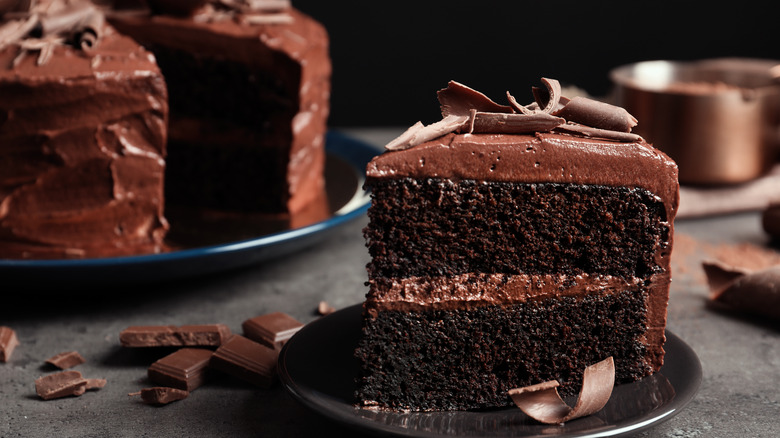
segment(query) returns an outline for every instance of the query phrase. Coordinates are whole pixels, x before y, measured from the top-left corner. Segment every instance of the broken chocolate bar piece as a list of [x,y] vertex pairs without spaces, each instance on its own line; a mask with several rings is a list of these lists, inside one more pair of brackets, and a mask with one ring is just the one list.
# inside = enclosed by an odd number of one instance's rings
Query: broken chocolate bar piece
[[46,364],[47,363],[56,367],[60,369],[67,369],[86,362],[86,361],[78,352],[74,351],[69,351],[60,353],[46,360]]
[[224,372],[264,388],[269,388],[273,383],[276,376],[276,367],[278,351],[240,335],[234,335],[217,349],[211,359],[211,366]]
[[278,350],[304,325],[291,316],[281,312],[276,312],[259,316],[243,321],[242,328],[245,336],[250,339]]
[[152,364],[148,370],[148,376],[150,380],[158,384],[168,386],[187,391],[191,391],[202,385],[207,378],[208,366],[214,352],[208,349],[194,348],[182,348],[160,359]]
[[80,396],[87,390],[88,380],[83,378],[80,372],[76,371],[63,371],[61,372],[45,376],[36,379],[35,384],[37,394],[44,400],[47,400],[69,396]]
[[4,326],[0,326],[0,362],[7,362],[10,358],[14,350],[19,344],[18,339],[14,330],[8,327]]
[[163,326],[132,326],[120,332],[120,344],[125,347],[160,347],[164,346],[181,347],[219,347],[231,334],[230,330],[225,324],[207,324],[205,325]]
[[187,398],[190,392],[184,390],[168,387],[152,387],[150,388],[143,388],[139,393],[129,394],[132,395],[140,394],[141,398],[144,403],[155,405],[162,405]]

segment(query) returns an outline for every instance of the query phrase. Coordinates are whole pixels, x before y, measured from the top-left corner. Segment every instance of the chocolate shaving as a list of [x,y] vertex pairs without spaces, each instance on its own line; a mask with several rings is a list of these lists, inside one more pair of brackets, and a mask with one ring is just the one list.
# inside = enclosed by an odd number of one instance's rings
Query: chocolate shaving
[[711,291],[710,298],[712,303],[734,311],[776,319],[780,319],[780,265],[758,270],[751,270],[728,265],[717,261],[703,261],[702,265]]
[[641,136],[629,133],[637,121],[623,108],[581,97],[571,99],[561,96],[562,91],[559,81],[542,77],[546,90],[536,87],[532,90],[536,101],[526,106],[520,105],[510,93],[506,93],[509,106],[498,104],[480,92],[454,81],[450,81],[447,87],[437,92],[443,119],[428,126],[418,122],[384,147],[388,150],[404,150],[453,132],[472,134],[477,133],[525,134],[557,131],[581,136],[625,142],[636,142],[642,140]]
[[523,134],[537,132],[546,132],[565,123],[564,119],[544,113],[520,114],[512,114],[492,113],[476,112],[472,120],[470,133],[490,133]]
[[622,142],[632,142],[641,141],[642,137],[637,134],[630,133],[597,128],[573,123],[567,123],[556,127],[555,130],[576,134],[591,138],[597,138]]
[[574,408],[569,407],[560,397],[557,390],[559,383],[555,381],[550,381],[526,387],[509,390],[509,394],[514,402],[521,410],[532,418],[542,423],[549,424],[562,424],[571,420],[596,413],[604,407],[609,400],[614,385],[615,373],[613,357],[610,357],[602,361],[587,367],[584,372],[582,387]]
[[[290,0],[210,0],[205,6],[199,9],[193,18],[197,22],[216,22],[231,19],[250,25],[264,25],[289,24],[293,22],[293,17],[287,12],[291,7]],[[164,13],[171,8],[164,5],[161,9]],[[168,2],[156,0],[162,4]],[[166,0],[172,2],[177,0]]]
[[470,117],[467,115],[456,115],[452,114],[444,117],[441,121],[428,125],[424,125],[420,122],[418,122],[407,130],[400,136],[385,146],[386,150],[403,150],[431,140],[445,134],[454,132],[468,122]]
[[613,131],[628,133],[637,125],[637,120],[629,113],[624,108],[584,97],[578,96],[569,101],[561,108],[551,114],[564,118],[568,121],[596,128]]
[[24,10],[10,14],[6,14],[5,18],[14,17],[0,26],[0,49],[11,44],[17,45],[22,49],[20,54],[13,60],[13,65],[17,65],[24,57],[26,52],[39,51],[37,65],[46,64],[53,54],[55,46],[70,43],[78,49],[85,50],[95,47],[98,43],[102,33],[105,19],[103,13],[89,1],[75,1],[54,0],[36,6],[33,2],[23,2],[26,6]]
[[441,107],[441,111],[443,118],[451,115],[464,116],[469,115],[470,110],[474,109],[480,112],[511,113],[513,111],[511,106],[499,105],[482,93],[464,85],[454,81],[450,81],[447,88],[438,91],[437,94]]
[[562,95],[562,90],[560,84],[557,80],[553,80],[546,78],[542,78],[541,81],[546,87],[546,91],[534,86],[532,90],[536,103],[540,107],[542,112],[550,114],[551,113],[558,108]]

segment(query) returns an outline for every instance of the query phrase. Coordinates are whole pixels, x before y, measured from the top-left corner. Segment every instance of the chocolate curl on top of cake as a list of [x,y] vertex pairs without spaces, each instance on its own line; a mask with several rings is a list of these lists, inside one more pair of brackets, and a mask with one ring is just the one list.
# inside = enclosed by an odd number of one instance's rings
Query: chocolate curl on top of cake
[[441,121],[428,125],[418,122],[384,147],[388,150],[403,150],[452,132],[464,133],[525,134],[556,131],[567,134],[625,142],[639,141],[641,137],[630,132],[638,121],[623,108],[599,101],[583,97],[567,98],[562,96],[561,84],[555,79],[542,78],[545,89],[534,87],[532,91],[535,99],[533,103],[523,106],[507,91],[508,105],[500,105],[481,93],[455,81],[450,81],[448,87],[437,92],[443,117]]
[[184,17],[190,17],[197,22],[217,22],[231,20],[251,25],[278,24],[290,24],[293,20],[292,16],[287,12],[292,6],[290,0],[145,0],[152,15],[168,15]]
[[37,64],[42,65],[48,61],[56,45],[69,45],[86,52],[98,44],[104,28],[105,17],[101,11],[87,0],[48,0],[40,2],[20,0],[0,3],[0,11],[3,15],[0,25],[0,50],[10,45],[16,45],[21,49],[18,57],[13,61],[16,65],[27,52],[39,52]]

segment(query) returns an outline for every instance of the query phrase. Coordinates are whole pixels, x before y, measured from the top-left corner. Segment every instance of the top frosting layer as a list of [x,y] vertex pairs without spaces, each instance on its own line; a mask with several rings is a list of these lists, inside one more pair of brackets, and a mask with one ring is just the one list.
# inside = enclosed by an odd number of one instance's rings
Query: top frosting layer
[[[474,90],[462,94],[467,98],[455,102],[449,98],[442,99],[442,93],[451,89],[452,85],[440,93],[444,119],[437,124],[411,129],[389,144],[390,150],[374,158],[367,167],[367,178],[372,179],[399,178],[437,178],[529,183],[541,182],[634,187],[645,189],[659,197],[667,207],[667,217],[674,217],[679,201],[679,185],[677,179],[677,166],[669,157],[638,137],[624,131],[613,131],[616,123],[607,121],[609,127],[589,126],[571,122],[561,117],[566,111],[549,104],[545,107],[554,109],[552,113],[532,110],[527,114],[491,111],[485,111],[483,95],[473,103]],[[506,115],[515,116],[529,115],[529,121],[510,126],[506,123],[489,123],[495,127],[475,134],[473,128],[480,113],[495,120],[506,120]],[[630,115],[618,117],[630,121],[620,128],[631,130]],[[578,120],[593,119],[586,116],[575,116]],[[441,134],[429,139],[432,131]],[[419,143],[410,137],[426,140]]]

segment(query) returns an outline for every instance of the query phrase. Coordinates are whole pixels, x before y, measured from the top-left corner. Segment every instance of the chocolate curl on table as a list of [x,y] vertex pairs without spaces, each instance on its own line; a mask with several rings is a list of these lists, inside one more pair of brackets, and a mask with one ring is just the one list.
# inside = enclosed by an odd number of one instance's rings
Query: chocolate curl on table
[[714,304],[720,305],[734,311],[776,319],[780,319],[780,265],[760,270],[751,270],[739,268],[715,261],[704,261],[702,265],[706,275],[711,292],[710,299]]
[[561,424],[574,419],[593,414],[601,410],[607,403],[611,395],[615,379],[614,359],[610,357],[602,361],[587,367],[584,372],[582,388],[574,407],[568,406],[559,395],[557,389],[560,384],[556,381],[549,381],[526,387],[509,390],[509,394],[514,402],[521,410],[532,418],[542,423],[549,424]]

